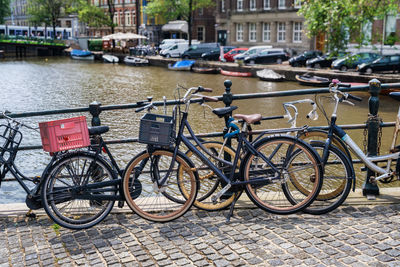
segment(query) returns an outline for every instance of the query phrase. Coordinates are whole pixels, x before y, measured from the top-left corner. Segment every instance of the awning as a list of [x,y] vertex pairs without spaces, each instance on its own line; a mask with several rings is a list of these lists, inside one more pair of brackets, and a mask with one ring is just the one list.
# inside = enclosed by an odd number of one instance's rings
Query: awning
[[103,40],[127,40],[144,39],[149,39],[145,36],[140,35],[133,33],[125,33],[119,32],[117,33],[105,36],[102,37]]
[[188,33],[188,25],[186,21],[171,21],[166,24],[162,26],[162,31],[165,32],[177,32]]

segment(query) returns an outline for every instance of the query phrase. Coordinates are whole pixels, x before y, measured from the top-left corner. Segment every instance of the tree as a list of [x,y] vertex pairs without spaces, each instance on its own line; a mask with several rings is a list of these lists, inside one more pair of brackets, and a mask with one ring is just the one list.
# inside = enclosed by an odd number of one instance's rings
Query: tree
[[193,12],[198,9],[203,8],[211,7],[215,5],[214,0],[153,0],[147,4],[145,12],[151,17],[161,16],[167,20],[171,20],[180,19],[184,20],[188,22],[188,29],[189,45],[191,45],[192,36],[192,24]]
[[327,50],[335,53],[346,48],[350,40],[350,33],[361,46],[366,40],[362,30],[363,25],[372,21],[377,18],[379,19],[392,12],[397,11],[400,0],[337,0],[333,1],[329,0],[318,1],[312,0],[304,0],[298,14],[305,16],[307,32],[308,36],[316,36],[322,33],[326,34],[327,46]]
[[58,19],[62,16],[69,7],[74,4],[74,0],[28,0],[28,7],[27,12],[30,16],[30,21],[37,24],[44,23],[46,27],[48,25],[52,26],[53,30],[53,39],[57,38],[56,37],[56,32],[55,27],[56,29]]
[[74,5],[70,8],[68,10],[69,13],[74,13],[78,14],[79,21],[86,23],[90,27],[99,27],[106,26],[111,27],[112,34],[115,26],[112,19],[114,14],[110,17],[109,12],[105,13],[104,9],[100,7],[91,5],[85,0],[77,0]]
[[5,21],[4,18],[10,15],[10,0],[0,0],[0,24],[4,24]]

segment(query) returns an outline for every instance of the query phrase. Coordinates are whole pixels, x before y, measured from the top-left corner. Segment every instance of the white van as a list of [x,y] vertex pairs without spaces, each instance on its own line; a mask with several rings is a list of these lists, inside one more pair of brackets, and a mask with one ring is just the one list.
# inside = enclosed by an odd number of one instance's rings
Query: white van
[[165,39],[160,43],[159,48],[161,50],[163,50],[168,48],[177,43],[183,42],[187,42],[187,40],[183,39]]
[[[160,55],[161,55],[168,58],[173,57],[181,57],[181,56],[185,51],[189,49],[189,45],[188,42],[179,42],[170,47],[170,48],[162,50],[160,53]],[[192,44],[198,44],[201,42],[196,41],[192,41]]]

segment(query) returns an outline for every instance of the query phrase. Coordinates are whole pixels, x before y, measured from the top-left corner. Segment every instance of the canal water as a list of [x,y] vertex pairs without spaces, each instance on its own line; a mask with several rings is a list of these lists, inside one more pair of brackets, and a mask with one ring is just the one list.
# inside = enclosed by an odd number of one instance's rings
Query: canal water
[[[293,82],[285,82],[277,83],[260,81],[256,78],[244,78],[186,72],[173,71],[160,67],[132,67],[121,64],[117,65],[106,64],[99,62],[86,62],[54,57],[7,61],[0,61],[0,110],[8,110],[12,112],[21,112],[53,110],[77,107],[86,107],[95,100],[103,105],[128,104],[136,102],[152,95],[154,101],[161,101],[164,95],[169,100],[178,98],[177,85],[187,88],[200,85],[214,89],[210,95],[219,96],[225,92],[224,81],[230,79],[233,84],[231,89],[233,94],[244,94],[301,89],[306,87]],[[137,114],[132,110],[104,111],[100,117],[103,125],[109,125],[111,130],[103,136],[107,140],[137,137],[140,118],[143,114]],[[232,103],[239,107],[236,112],[245,114],[260,113],[264,116],[282,115],[284,111],[282,106],[283,102],[313,97],[313,95],[242,100]],[[191,106],[189,119],[196,133],[216,132],[223,129],[223,121],[212,114],[210,110],[195,104]],[[47,154],[39,150],[20,151],[17,157],[17,164],[22,172],[30,176],[40,175],[50,158]],[[338,124],[363,123],[367,120],[369,94],[361,92],[355,94],[363,98],[362,102],[353,107],[345,104],[341,105],[338,114]],[[0,192],[0,203],[24,202],[25,194],[16,182],[3,182]],[[143,149],[144,145],[136,144],[112,145],[112,151],[121,166],[125,166],[136,153]],[[394,121],[397,113],[398,103],[386,96],[381,96],[379,113],[384,121]],[[310,105],[303,104],[299,109],[298,125],[328,125],[320,112],[318,121],[311,121],[304,118],[310,110]],[[21,120],[30,125],[37,127],[38,122],[83,115],[90,117],[88,113],[51,116],[33,117]],[[24,128],[22,145],[40,145],[40,134]],[[268,128],[289,127],[286,120],[276,120],[262,123],[259,128]],[[383,130],[382,151],[387,151],[391,141],[393,128]],[[351,131],[352,138],[361,146],[363,142],[363,130]],[[325,100],[328,115],[333,103]],[[209,104],[213,107],[223,107],[223,102]],[[162,114],[163,110],[159,108],[158,112]]]

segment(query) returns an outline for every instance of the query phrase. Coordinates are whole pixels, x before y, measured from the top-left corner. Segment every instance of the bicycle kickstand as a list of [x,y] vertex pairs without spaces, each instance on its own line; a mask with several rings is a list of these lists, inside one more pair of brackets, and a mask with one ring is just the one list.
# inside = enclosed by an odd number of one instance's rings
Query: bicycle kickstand
[[30,210],[26,213],[26,217],[31,218],[36,218],[36,214],[34,213],[32,209],[28,209]]
[[226,223],[229,223],[231,218],[232,216],[233,218],[233,213],[234,207],[236,203],[240,196],[240,194],[237,194],[232,202],[230,206],[230,209],[228,214],[226,218]]

